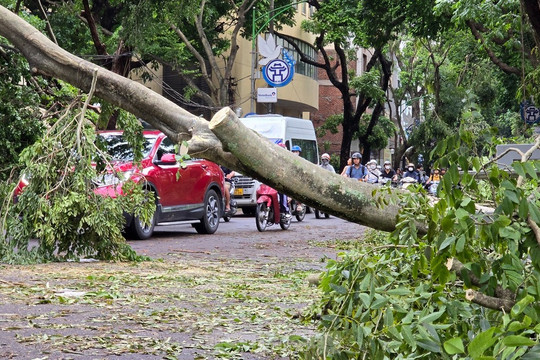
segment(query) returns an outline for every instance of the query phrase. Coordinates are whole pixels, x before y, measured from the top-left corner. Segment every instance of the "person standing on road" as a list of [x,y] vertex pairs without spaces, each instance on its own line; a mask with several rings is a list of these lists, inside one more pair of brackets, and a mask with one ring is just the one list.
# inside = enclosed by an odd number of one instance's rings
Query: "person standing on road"
[[[302,150],[300,146],[296,145],[294,145],[293,147],[292,145],[291,152],[294,154],[298,156],[300,156],[300,154]],[[300,212],[303,210],[302,205],[303,204],[296,200],[296,212]]]
[[360,153],[356,152],[352,155],[352,159],[353,163],[348,169],[345,176],[349,178],[353,178],[358,180],[359,181],[366,181],[367,174],[367,170],[365,166],[361,163],[362,156]]
[[330,163],[330,156],[328,153],[324,153],[321,157],[321,163],[320,167],[322,167],[322,168],[330,171],[333,173],[335,173],[335,169],[333,167]]
[[225,209],[225,214],[227,214],[231,211],[230,206],[230,193],[232,178],[237,174],[233,171],[223,166],[220,166],[222,171],[223,171],[225,178]]

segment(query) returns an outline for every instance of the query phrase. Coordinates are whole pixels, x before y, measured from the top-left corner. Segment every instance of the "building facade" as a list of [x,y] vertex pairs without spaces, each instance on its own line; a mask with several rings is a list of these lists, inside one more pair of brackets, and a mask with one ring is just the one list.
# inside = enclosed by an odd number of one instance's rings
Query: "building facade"
[[[261,58],[256,40],[240,38],[238,56],[234,66],[234,75],[237,80],[235,103],[235,111],[240,115],[251,113],[263,114],[272,113],[301,118],[311,119],[311,113],[317,110],[319,106],[319,88],[317,80],[317,72],[315,68],[300,61],[300,57],[292,45],[275,35],[276,44],[289,52],[289,53],[296,62],[293,79],[287,85],[275,88],[277,93],[277,103],[257,102],[257,89],[264,88],[272,88],[269,84],[265,82],[261,73],[261,67],[258,62]],[[307,3],[296,4],[295,26],[284,26],[279,32],[294,38],[297,45],[307,54],[316,60],[316,52],[312,44],[315,39],[314,35],[307,33],[301,29],[300,24],[312,15],[312,10]],[[267,39],[269,34],[265,33],[260,35]]]

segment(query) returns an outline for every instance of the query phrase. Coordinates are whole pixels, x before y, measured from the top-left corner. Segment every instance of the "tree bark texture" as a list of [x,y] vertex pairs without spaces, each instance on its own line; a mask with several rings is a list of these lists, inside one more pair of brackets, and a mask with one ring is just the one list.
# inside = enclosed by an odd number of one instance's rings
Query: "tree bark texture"
[[[373,194],[373,185],[358,182],[329,172],[271,143],[243,125],[229,108],[221,109],[210,122],[192,114],[144,86],[75,56],[57,46],[37,30],[7,9],[0,6],[0,35],[8,39],[27,59],[33,72],[61,79],[85,91],[89,92],[95,70],[97,75],[96,95],[144,119],[178,143],[188,141],[188,153],[193,157],[205,158],[256,178],[284,193],[319,209],[344,219],[376,229],[390,231],[395,229],[399,207],[391,205],[379,209]],[[424,224],[417,224],[419,232],[426,233]],[[374,196],[393,196],[387,194]]]

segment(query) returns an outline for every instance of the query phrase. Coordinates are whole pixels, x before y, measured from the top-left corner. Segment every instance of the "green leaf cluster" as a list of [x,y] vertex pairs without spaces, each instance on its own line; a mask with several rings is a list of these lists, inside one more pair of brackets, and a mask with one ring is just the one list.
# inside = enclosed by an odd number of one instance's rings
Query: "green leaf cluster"
[[[96,185],[95,181],[100,175],[117,176],[120,183],[121,174],[115,174],[109,162],[109,156],[96,145],[96,134],[94,126],[86,117],[82,103],[85,97],[79,97],[69,105],[59,118],[50,123],[44,137],[23,151],[20,158],[24,180],[29,182],[13,205],[12,201],[14,193],[14,184],[3,184],[1,188],[5,199],[2,208],[0,226],[3,230],[0,245],[0,261],[12,263],[35,261],[49,261],[92,257],[98,259],[139,259],[126,243],[122,233],[125,221],[124,212],[139,214],[144,219],[149,219],[155,208],[155,202],[152,194],[147,194],[141,186],[130,181],[125,183],[122,192],[126,195],[115,198],[99,195],[94,192]],[[134,133],[137,128],[141,138],[140,125],[127,125],[137,120],[126,116],[122,123],[132,131],[127,131],[128,139],[138,139]]]
[[[438,143],[430,155],[436,166],[448,168],[439,187],[439,198],[434,201],[420,187],[390,202],[398,202],[402,208],[395,231],[385,238],[378,237],[376,243],[364,238],[363,250],[340,254],[341,259],[329,262],[321,281],[322,300],[312,311],[312,317],[320,317],[321,334],[313,338],[305,353],[306,358],[349,359],[415,359],[419,358],[442,359],[532,359],[540,356],[540,240],[532,229],[540,224],[540,198],[538,193],[540,161],[515,162],[509,172],[501,169],[482,156],[477,145],[481,140],[484,152],[492,154],[498,141],[488,132],[478,134],[462,129]],[[470,290],[480,293],[492,301],[503,299],[511,305],[506,311],[496,310],[497,306],[466,298]],[[418,224],[427,224],[427,234],[419,236]],[[464,266],[459,272],[449,267],[457,262]]]

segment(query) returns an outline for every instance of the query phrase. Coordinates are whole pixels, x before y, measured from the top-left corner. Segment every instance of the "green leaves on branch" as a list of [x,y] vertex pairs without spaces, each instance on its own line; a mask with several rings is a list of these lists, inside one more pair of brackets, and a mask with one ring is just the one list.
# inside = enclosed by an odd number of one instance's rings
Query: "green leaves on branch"
[[[437,144],[431,154],[435,166],[448,168],[440,184],[439,198],[434,202],[425,196],[425,190],[420,188],[400,197],[401,211],[396,230],[385,240],[370,241],[370,235],[358,240],[364,243],[358,252],[341,255],[340,261],[331,261],[321,281],[322,302],[315,312],[321,316],[321,335],[314,339],[306,352],[306,358],[351,359],[361,358],[378,359],[414,359],[424,357],[432,359],[534,359],[540,356],[540,241],[531,227],[540,225],[538,182],[539,162],[513,163],[514,172],[501,169],[480,155],[475,134],[461,130]],[[497,142],[481,133],[484,151],[490,152]],[[427,222],[427,234],[419,237],[416,222]],[[511,311],[494,310],[499,300],[511,305]],[[517,175],[524,178],[518,187]]]
[[[145,201],[148,197],[140,186],[128,181],[124,186],[123,191],[126,195],[115,199],[94,194],[95,185],[94,181],[101,172],[107,172],[112,176],[109,158],[96,144],[96,134],[93,124],[83,116],[81,98],[68,106],[60,118],[50,125],[44,137],[33,145],[25,149],[21,155],[22,172],[28,183],[15,205],[11,203],[14,185],[3,184],[3,192],[6,196],[1,212],[2,216],[0,226],[3,230],[0,245],[0,260],[6,262],[28,262],[32,259],[40,261],[86,257],[93,257],[99,259],[137,259],[136,255],[126,243],[122,235],[122,231],[125,221],[123,212],[142,214],[145,219],[153,212],[154,201]],[[136,142],[136,138],[141,138],[140,125],[134,118],[124,118],[123,123],[127,126],[126,137]],[[37,239],[38,246],[29,250],[30,239]]]

